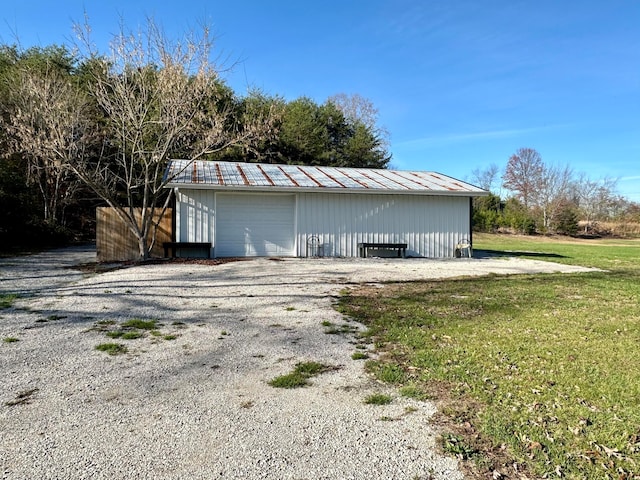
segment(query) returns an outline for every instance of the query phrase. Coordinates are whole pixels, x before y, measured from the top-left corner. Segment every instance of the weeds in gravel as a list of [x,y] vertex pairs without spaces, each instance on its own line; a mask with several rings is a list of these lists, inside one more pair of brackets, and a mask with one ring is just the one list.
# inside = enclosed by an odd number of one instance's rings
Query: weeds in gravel
[[144,337],[144,333],[137,330],[133,330],[131,331],[123,332],[123,333],[120,338],[124,340],[132,340]]
[[37,320],[36,319],[36,323],[46,323],[51,321],[55,321],[67,318],[67,316],[61,315],[51,314],[53,315],[49,315],[45,318],[41,318]]
[[280,388],[297,388],[309,385],[309,379],[320,374],[336,368],[316,362],[304,362],[302,363],[298,363],[293,371],[287,374],[276,377],[267,383],[273,387]]
[[320,324],[326,328],[324,333],[329,334],[353,334],[358,331],[358,327],[353,325],[344,324],[340,325],[337,325],[329,321],[324,321]]
[[157,329],[158,325],[158,320],[145,320],[137,318],[134,318],[120,324],[124,328],[133,328],[143,330],[153,330]]
[[309,385],[308,379],[309,377],[301,374],[295,371],[288,374],[282,375],[275,378],[268,382],[272,387],[279,388],[287,388],[287,389],[303,387]]
[[[119,325],[114,320],[103,320],[98,322],[89,330],[94,330],[104,332],[106,336],[113,339],[132,340],[140,339],[145,337],[147,332],[153,338],[152,342],[156,344],[159,339],[169,341],[177,339],[179,335],[172,333],[165,333],[158,329],[160,325],[157,320],[146,320],[135,318],[122,323]],[[181,328],[184,324],[181,322],[175,322],[171,325]],[[113,329],[114,325],[118,328]]]
[[364,404],[377,405],[389,405],[392,401],[392,397],[385,394],[376,393],[367,396],[364,400]]
[[127,347],[121,344],[115,343],[104,343],[96,346],[95,349],[109,354],[113,356],[127,353],[128,351]]
[[14,343],[19,341],[19,339],[14,337],[6,337],[1,340],[5,343]]
[[0,309],[6,309],[12,307],[14,302],[18,297],[18,295],[14,294],[0,294]]
[[[403,418],[419,410],[415,407],[409,406],[404,408],[404,412],[399,415],[393,417],[389,416],[383,416],[378,420],[385,421],[399,421]],[[390,396],[390,400],[389,403],[392,401]],[[376,404],[374,400],[373,404]],[[385,404],[387,403],[383,403],[381,404]]]
[[368,354],[361,351],[357,351],[352,354],[351,357],[354,360],[362,360],[370,358]]

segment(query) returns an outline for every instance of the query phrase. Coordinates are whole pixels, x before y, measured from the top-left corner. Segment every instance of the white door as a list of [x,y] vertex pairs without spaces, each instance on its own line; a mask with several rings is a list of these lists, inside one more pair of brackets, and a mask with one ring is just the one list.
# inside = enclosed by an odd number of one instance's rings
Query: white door
[[295,256],[295,234],[294,229],[295,199],[294,195],[231,194],[216,194],[216,239],[214,251],[216,257],[289,256]]

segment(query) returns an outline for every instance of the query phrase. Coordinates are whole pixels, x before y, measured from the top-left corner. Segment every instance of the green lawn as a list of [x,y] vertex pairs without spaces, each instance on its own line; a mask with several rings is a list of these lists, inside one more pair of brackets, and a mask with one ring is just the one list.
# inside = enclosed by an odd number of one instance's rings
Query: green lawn
[[361,289],[342,298],[343,310],[366,325],[379,350],[384,353],[382,363],[370,362],[369,368],[381,377],[400,366],[405,372],[392,378],[399,386],[418,388],[442,401],[441,409],[449,416],[452,433],[443,436],[445,449],[455,434],[455,452],[462,452],[481,468],[514,474],[513,466],[502,466],[510,458],[531,475],[582,479],[640,478],[640,277],[640,241],[564,241],[524,237],[475,235],[474,249],[599,268],[607,270],[587,273],[484,277],[387,285],[384,289]]

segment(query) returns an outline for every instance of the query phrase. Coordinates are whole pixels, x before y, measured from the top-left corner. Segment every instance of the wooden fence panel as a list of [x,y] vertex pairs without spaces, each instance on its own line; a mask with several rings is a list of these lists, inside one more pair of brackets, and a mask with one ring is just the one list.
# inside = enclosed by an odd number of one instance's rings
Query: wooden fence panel
[[[121,221],[112,208],[106,207],[98,207],[96,213],[96,237],[97,261],[101,262],[139,260],[139,250],[137,241],[125,224]],[[156,241],[151,253],[152,257],[163,257],[163,243],[172,241],[172,209],[167,209],[161,221],[157,232]],[[159,218],[160,210],[159,208],[153,221]],[[140,215],[142,209],[138,209],[137,214]]]

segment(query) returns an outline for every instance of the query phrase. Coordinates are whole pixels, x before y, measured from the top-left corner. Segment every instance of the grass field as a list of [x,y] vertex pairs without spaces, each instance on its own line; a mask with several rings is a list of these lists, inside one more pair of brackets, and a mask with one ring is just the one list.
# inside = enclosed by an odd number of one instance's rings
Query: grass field
[[433,396],[446,416],[447,431],[442,438],[443,448],[467,459],[476,472],[503,474],[502,478],[537,477],[541,478],[610,479],[640,478],[640,241],[604,240],[565,240],[509,236],[475,235],[474,250],[596,267],[605,270],[591,273],[481,277],[387,285],[383,289],[361,288],[342,298],[341,307],[345,312],[368,326],[368,333],[382,354],[380,361],[369,361],[368,368],[382,379],[393,382],[405,390]]

